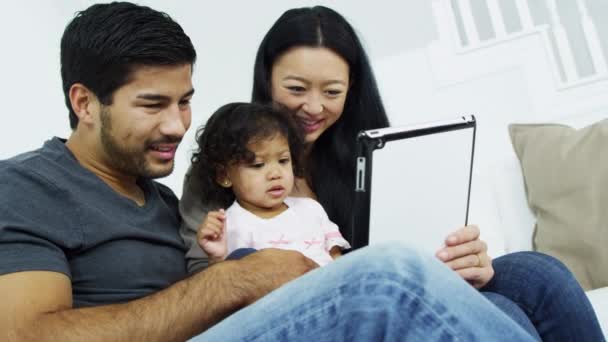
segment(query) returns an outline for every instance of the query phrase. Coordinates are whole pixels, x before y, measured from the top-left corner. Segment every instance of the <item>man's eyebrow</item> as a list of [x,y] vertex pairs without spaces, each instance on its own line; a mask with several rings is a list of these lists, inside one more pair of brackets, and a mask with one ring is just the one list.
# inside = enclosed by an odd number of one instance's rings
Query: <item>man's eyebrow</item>
[[170,97],[168,96],[157,94],[140,94],[135,98],[140,99],[154,101],[166,101],[170,100]]
[[[143,93],[145,94],[140,94],[135,97],[138,99],[140,99],[154,101],[170,101],[171,98],[169,96],[157,94],[147,94]],[[182,94],[181,98],[189,97],[193,95],[195,91],[194,89],[191,89],[183,95]]]

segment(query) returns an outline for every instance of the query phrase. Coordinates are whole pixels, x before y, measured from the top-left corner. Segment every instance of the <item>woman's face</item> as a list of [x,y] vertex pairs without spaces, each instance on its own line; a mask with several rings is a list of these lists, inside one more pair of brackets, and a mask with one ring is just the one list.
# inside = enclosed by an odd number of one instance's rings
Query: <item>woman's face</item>
[[342,114],[349,87],[349,66],[343,58],[329,49],[320,47],[297,47],[288,50],[277,58],[272,68],[271,83],[271,93],[273,101],[280,103],[296,113],[296,121],[304,129],[306,143],[314,143],[323,132],[337,121]]

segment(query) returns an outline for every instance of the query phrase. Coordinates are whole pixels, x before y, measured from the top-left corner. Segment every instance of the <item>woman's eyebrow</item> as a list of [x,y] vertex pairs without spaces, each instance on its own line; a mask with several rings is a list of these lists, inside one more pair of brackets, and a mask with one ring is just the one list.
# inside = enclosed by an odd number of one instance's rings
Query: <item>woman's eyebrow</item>
[[335,84],[346,85],[347,83],[346,81],[337,79],[335,80],[329,80],[322,83],[322,85],[327,86],[325,85]]
[[283,77],[283,80],[294,80],[299,81],[305,83],[310,83],[310,81],[304,78],[299,76],[290,75]]
[[[283,80],[294,80],[309,84],[310,83],[312,83],[310,81],[302,77],[298,76],[289,75],[285,77],[284,76]],[[333,79],[325,81],[322,84],[323,86],[331,84],[338,84],[345,85],[348,83],[344,80],[338,79]]]

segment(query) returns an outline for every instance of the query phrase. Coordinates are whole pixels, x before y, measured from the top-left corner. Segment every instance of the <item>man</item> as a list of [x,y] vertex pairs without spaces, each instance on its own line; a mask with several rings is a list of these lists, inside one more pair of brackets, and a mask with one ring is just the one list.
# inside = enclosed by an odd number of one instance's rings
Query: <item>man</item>
[[199,339],[220,340],[367,340],[408,338],[429,340],[450,339],[527,339],[523,331],[440,263],[404,248],[370,249],[354,253],[318,271],[314,263],[297,252],[268,249],[239,260],[223,262],[187,279],[183,243],[177,234],[180,222],[174,193],[151,179],[168,175],[172,171],[176,148],[190,124],[191,116],[189,102],[194,92],[191,76],[196,54],[188,36],[169,16],[149,8],[126,3],[94,5],[79,13],[65,29],[61,44],[61,56],[63,87],[73,132],[67,140],[52,138],[41,148],[0,162],[0,335],[3,341],[51,340],[56,341],[180,341],[204,332]]

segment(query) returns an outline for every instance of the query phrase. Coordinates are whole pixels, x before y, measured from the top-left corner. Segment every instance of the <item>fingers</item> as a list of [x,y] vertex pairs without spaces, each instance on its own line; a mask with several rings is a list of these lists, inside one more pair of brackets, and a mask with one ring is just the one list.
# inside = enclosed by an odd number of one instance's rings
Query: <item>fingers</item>
[[456,270],[477,267],[477,268],[482,267],[480,268],[491,266],[491,258],[486,252],[482,252],[477,254],[472,254],[461,257],[445,262],[451,269]]
[[200,228],[197,234],[199,238],[202,237],[210,238],[215,239],[220,238],[223,234],[223,225],[221,222],[217,221],[209,221]]
[[490,263],[490,264],[483,267],[472,267],[460,269],[456,271],[459,275],[473,286],[478,289],[484,286],[491,280],[494,275],[494,270]]
[[478,240],[475,240],[453,246],[450,246],[443,248],[437,252],[436,256],[443,261],[446,262],[470,255],[477,254],[486,253],[487,249],[487,245],[484,241]]
[[479,239],[480,233],[479,228],[475,225],[469,225],[458,230],[449,235],[446,239],[445,242],[447,246],[452,246],[460,244]]
[[446,241],[446,246],[438,251],[436,256],[448,265],[452,269],[456,271],[459,275],[473,286],[478,289],[484,286],[491,280],[494,275],[494,271],[491,260],[487,253],[487,244],[479,239],[480,232],[478,227],[471,225],[462,228],[449,235]]
[[223,222],[225,218],[225,213],[224,209],[219,209],[221,210],[214,211],[210,211],[205,219],[206,220],[212,219],[214,220],[218,220]]
[[209,212],[203,223],[201,225],[197,233],[197,237],[199,241],[203,239],[209,239],[214,240],[221,239],[224,233],[224,225],[225,217],[224,210],[222,209],[218,211],[213,211]]
[[216,240],[221,239],[222,233],[221,229],[211,228],[203,228],[199,231],[198,238],[200,240]]
[[446,262],[446,265],[453,270],[459,270],[463,269],[476,267],[480,267],[482,263],[480,256],[476,254],[472,254]]

